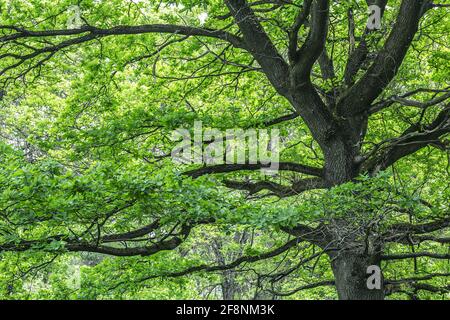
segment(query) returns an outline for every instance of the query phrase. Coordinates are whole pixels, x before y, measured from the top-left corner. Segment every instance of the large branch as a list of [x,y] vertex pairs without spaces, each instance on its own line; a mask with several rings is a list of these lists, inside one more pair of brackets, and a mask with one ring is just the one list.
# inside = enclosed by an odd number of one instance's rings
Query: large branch
[[276,90],[283,96],[287,95],[288,91],[289,76],[289,67],[277,50],[275,46],[259,22],[257,17],[251,8],[245,0],[224,0],[234,18],[242,33],[246,48],[253,56],[262,68],[267,77]]
[[[349,176],[354,169],[351,164],[353,160],[349,159],[351,152],[350,147],[353,141],[348,141],[355,136],[359,136],[359,131],[357,134],[351,133],[353,126],[349,124],[341,125],[332,110],[327,106],[318,93],[311,81],[311,71],[315,63],[322,57],[318,64],[322,66],[322,71],[327,71],[326,76],[333,77],[332,62],[326,57],[325,45],[328,32],[329,18],[329,0],[314,0],[311,8],[309,33],[305,42],[292,58],[290,79],[291,83],[291,102],[310,130],[313,137],[321,147],[325,162],[325,178],[330,186],[343,181],[346,174],[337,173],[347,171]],[[341,171],[332,167],[337,163],[344,167]]]
[[440,254],[429,252],[418,252],[414,253],[395,254],[387,255],[382,255],[381,258],[382,260],[387,261],[408,259],[415,258],[426,257],[430,258],[439,259],[450,260],[450,254]]
[[136,239],[136,238],[145,236],[156,230],[160,225],[160,221],[156,219],[156,221],[148,225],[138,229],[128,232],[117,234],[111,235],[107,235],[101,238],[101,242],[105,243],[108,242],[115,242],[126,241],[132,239]]
[[391,242],[396,242],[406,244],[416,244],[425,241],[432,241],[445,244],[449,242],[449,238],[441,238],[429,235],[428,234],[439,231],[444,230],[450,226],[450,217],[447,213],[447,215],[437,220],[431,222],[419,224],[404,223],[400,223],[390,226],[388,231],[384,233],[381,237],[382,241],[386,243]]
[[[92,243],[75,242],[75,241],[65,244],[64,249],[70,252],[85,252],[98,253],[116,256],[148,256],[164,250],[172,250],[179,246],[183,241],[183,239],[179,237],[172,237],[174,238],[143,247],[116,247],[108,246]],[[0,252],[22,252],[30,250],[43,245],[49,245],[56,239],[49,239],[44,241],[23,241],[19,243],[13,243],[0,244]],[[52,251],[50,250],[44,250],[45,251]]]
[[447,216],[443,218],[429,223],[418,224],[400,223],[392,226],[389,228],[395,232],[401,232],[418,235],[423,234],[429,233],[441,230],[450,226],[450,217],[447,212]]
[[69,251],[74,252],[89,252],[105,254],[115,256],[149,256],[162,251],[168,250],[172,250],[178,247],[183,241],[183,239],[179,237],[174,237],[168,240],[162,241],[152,245],[143,247],[126,247],[126,248],[97,245],[89,244],[68,244],[64,247]]
[[[248,3],[248,6],[252,8],[254,13],[268,13],[286,6],[297,6],[295,7],[299,6],[296,4],[291,0],[259,0]],[[214,17],[220,20],[225,20],[233,16],[231,12],[222,15],[216,16]],[[258,8],[258,6],[271,5],[269,4],[273,5],[270,7],[266,7]]]
[[298,118],[300,115],[299,116],[298,112],[293,112],[293,113],[270,120],[264,122],[264,124],[267,128],[268,127],[291,120]]
[[341,115],[346,116],[353,116],[358,114],[367,112],[370,105],[383,91],[397,73],[411,44],[418,29],[419,21],[424,11],[426,0],[403,0],[399,12],[396,22],[383,48],[371,66],[366,73],[346,94],[338,104],[338,110]]
[[334,286],[336,281],[332,280],[325,280],[319,282],[307,284],[287,292],[278,292],[271,290],[269,292],[277,296],[281,297],[285,297],[290,296],[301,291],[306,290],[314,289],[319,287],[328,286]]
[[411,283],[410,281],[409,285],[417,292],[418,291],[427,291],[429,292],[441,294],[450,293],[450,285],[448,285],[444,287],[439,287],[424,283]]
[[291,63],[295,62],[297,58],[298,42],[298,33],[300,29],[305,23],[310,13],[311,7],[313,0],[305,0],[302,9],[298,13],[295,19],[295,21],[290,31],[289,36],[289,48],[288,52]]
[[[345,81],[346,85],[352,85],[354,82],[354,78],[362,66],[366,59],[369,52],[367,37],[372,33],[378,31],[375,29],[371,29],[366,27],[359,43],[356,49],[351,51],[347,63],[344,76]],[[366,0],[368,6],[374,5],[378,6],[381,10],[381,14],[380,18],[382,18],[384,14],[387,3],[387,0]],[[351,10],[350,12],[349,17],[350,23],[348,24],[352,27],[354,22],[350,19],[353,19],[353,14]],[[351,37],[355,38],[354,37],[353,30],[351,30]]]
[[[311,20],[309,33],[305,42],[299,50],[295,52],[291,52],[291,60],[293,60],[294,67],[293,70],[295,79],[298,84],[303,82],[309,78],[313,66],[323,52],[328,31],[329,1],[327,0],[314,0],[311,9]],[[290,50],[293,50],[292,46]]]
[[88,40],[97,37],[102,37],[114,35],[127,35],[153,33],[166,33],[190,36],[199,36],[217,38],[229,42],[236,47],[241,48],[245,48],[241,38],[226,31],[212,29],[170,24],[148,24],[150,25],[128,26],[126,25],[113,27],[108,29],[99,28],[92,26],[84,26],[80,28],[60,30],[48,30],[36,31],[10,26],[0,26],[0,29],[11,29],[15,31],[14,33],[0,37],[0,42],[3,43],[24,38],[34,38],[51,37],[89,34],[90,36]]
[[[33,69],[39,68],[57,52],[69,47],[71,47],[97,39],[115,35],[132,35],[152,33],[167,33],[179,35],[183,35],[187,37],[194,36],[216,38],[231,43],[234,47],[246,49],[241,38],[226,31],[178,25],[164,24],[150,24],[152,25],[128,26],[118,26],[107,29],[98,28],[93,26],[84,26],[78,29],[56,30],[49,30],[35,31],[13,26],[0,26],[0,29],[6,29],[14,31],[13,33],[0,37],[0,45],[10,44],[13,46],[19,46],[15,40],[21,39],[44,38],[55,38],[73,36],[78,36],[70,39],[62,40],[58,43],[54,44],[49,44],[39,48],[27,45],[28,53],[19,53],[9,52],[0,55],[0,58],[8,58],[12,61],[0,71],[0,76],[25,64],[25,62],[39,60],[19,73],[11,79],[16,79],[25,75]],[[45,57],[36,59],[42,55]]]
[[71,239],[67,237],[59,235],[40,240],[26,240],[18,242],[0,244],[0,252],[5,251],[21,252],[48,245],[55,241],[60,241],[64,242],[64,250],[71,252],[89,252],[105,254],[115,256],[149,256],[164,250],[172,250],[176,248],[189,236],[192,226],[186,224],[182,226],[179,234],[165,236],[161,240],[156,240],[144,246],[124,247],[103,245],[102,243],[132,240],[145,235],[152,231],[156,228],[157,222],[140,229],[126,233],[102,237],[91,242],[81,241],[77,239]]
[[418,276],[409,278],[394,280],[385,280],[385,284],[388,289],[389,286],[389,291],[387,295],[397,292],[407,293],[399,287],[404,284],[410,287],[415,291],[427,291],[435,293],[440,293],[442,294],[450,292],[450,285],[443,287],[438,287],[425,283],[421,283],[418,281],[425,281],[432,280],[436,278],[446,277],[450,277],[450,273],[433,273],[422,276]]
[[[448,99],[450,99],[450,90],[446,89],[430,89],[420,88],[401,95],[395,95],[376,103],[371,106],[369,110],[369,114],[373,114],[383,110],[391,106],[396,103],[398,103],[404,106],[408,106],[417,108],[424,109],[434,106],[446,101]],[[424,102],[408,99],[410,97],[423,92],[433,93],[436,95],[440,93],[444,93],[443,94],[430,100]]]
[[[215,265],[203,264],[195,266],[179,271],[163,273],[163,274],[152,275],[142,278],[138,280],[140,282],[162,277],[165,278],[172,278],[179,277],[191,274],[197,272],[212,272],[228,270],[233,269],[239,266],[244,263],[254,263],[262,260],[266,260],[277,256],[297,246],[300,240],[296,238],[289,241],[283,245],[272,250],[258,255],[248,256],[243,256],[227,264],[221,265]],[[123,283],[119,283],[119,285]]]
[[262,191],[269,191],[273,195],[282,198],[294,196],[298,195],[306,191],[326,188],[326,183],[323,179],[319,178],[313,178],[309,179],[304,179],[292,184],[293,185],[287,186],[283,185],[270,181],[247,182],[226,180],[223,184],[229,188],[237,190],[248,191],[250,195],[256,194]]
[[450,237],[439,237],[424,235],[426,236],[418,236],[407,234],[400,234],[398,235],[394,235],[386,239],[384,239],[386,243],[387,242],[393,242],[400,243],[406,245],[416,245],[420,244],[424,242],[433,242],[441,244],[450,244]]
[[294,227],[282,227],[281,230],[304,241],[307,241],[316,245],[324,249],[328,249],[329,243],[330,245],[330,240],[326,232],[324,225],[319,225],[318,227],[314,228],[310,226],[306,225],[299,224]]
[[195,178],[197,178],[204,175],[211,174],[227,173],[239,171],[252,171],[259,170],[267,168],[275,167],[282,171],[289,171],[296,172],[319,177],[323,176],[323,170],[319,168],[307,166],[295,163],[287,162],[279,162],[281,163],[261,164],[262,163],[254,164],[225,164],[212,166],[208,166],[186,172],[185,175]]
[[422,128],[417,124],[410,127],[398,138],[390,140],[388,144],[383,143],[376,147],[369,158],[363,165],[363,171],[366,171],[374,173],[387,168],[399,160],[418,151],[423,148],[430,145],[436,145],[440,143],[440,138],[450,132],[450,103],[441,111],[432,123]]

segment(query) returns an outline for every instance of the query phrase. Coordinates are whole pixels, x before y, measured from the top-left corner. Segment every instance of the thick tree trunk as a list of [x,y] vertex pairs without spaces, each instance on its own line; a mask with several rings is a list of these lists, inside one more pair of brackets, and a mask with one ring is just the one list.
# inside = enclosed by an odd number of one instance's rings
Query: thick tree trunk
[[380,273],[380,289],[370,289],[367,282],[368,278],[372,275],[367,273],[370,266],[379,266],[380,262],[378,256],[371,256],[355,252],[347,251],[341,251],[332,255],[332,267],[335,278],[336,287],[338,294],[339,300],[384,300],[384,292],[383,279]]

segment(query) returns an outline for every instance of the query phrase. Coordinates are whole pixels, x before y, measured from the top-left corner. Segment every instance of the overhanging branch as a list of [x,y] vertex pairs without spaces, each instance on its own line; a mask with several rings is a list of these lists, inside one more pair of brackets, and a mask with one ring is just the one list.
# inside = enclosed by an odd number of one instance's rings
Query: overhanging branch
[[143,228],[123,234],[111,235],[88,242],[59,235],[40,240],[34,240],[0,244],[0,252],[4,251],[17,252],[22,252],[39,248],[44,247],[43,251],[52,251],[49,249],[45,249],[45,247],[55,241],[61,241],[64,245],[60,249],[72,252],[89,252],[105,254],[115,256],[149,256],[161,251],[168,250],[172,250],[178,247],[189,235],[193,227],[186,224],[182,225],[178,234],[170,234],[159,240],[152,241],[148,240],[144,246],[127,246],[123,247],[117,246],[110,246],[103,244],[110,242],[126,242],[148,234],[156,228],[158,221]]
[[417,252],[415,253],[394,254],[387,255],[383,255],[382,254],[381,259],[385,261],[399,260],[424,257],[438,259],[450,260],[450,254],[440,254],[429,252]]
[[248,191],[250,195],[256,194],[262,191],[269,191],[271,195],[283,198],[289,197],[293,196],[298,195],[306,191],[318,189],[322,189],[327,187],[326,183],[323,179],[319,178],[312,178],[310,179],[303,179],[289,186],[285,186],[271,181],[260,181],[256,182],[236,181],[225,180],[224,183],[226,187],[237,190]]
[[[277,256],[297,246],[300,241],[299,239],[292,239],[285,244],[275,249],[268,252],[257,255],[251,256],[244,256],[237,259],[227,264],[223,265],[213,265],[213,266],[206,264],[190,267],[180,271],[170,272],[159,274],[152,275],[141,278],[136,282],[142,282],[153,279],[158,278],[173,278],[180,277],[194,273],[199,272],[212,272],[228,270],[233,269],[239,266],[244,263],[252,263],[257,262],[262,260],[266,260]],[[123,282],[121,282],[117,284],[116,283],[115,287],[119,286],[123,284]]]
[[[71,47],[97,39],[115,35],[134,35],[152,33],[166,33],[178,35],[216,38],[231,43],[234,47],[245,49],[245,45],[242,39],[233,34],[223,30],[219,30],[178,25],[164,24],[152,24],[150,25],[128,26],[118,26],[107,29],[98,28],[93,26],[85,26],[76,29],[58,30],[49,30],[35,31],[13,26],[0,26],[0,29],[14,31],[13,33],[0,37],[0,44],[3,46],[9,44],[12,46],[18,46],[16,41],[19,39],[48,38],[55,38],[71,36],[79,36],[67,40],[63,40],[55,44],[50,44],[40,47],[26,46],[28,53],[12,52],[1,54],[0,58],[4,59],[6,58],[10,59],[9,63],[0,71],[0,76],[3,76],[10,71],[20,67],[27,62],[34,62],[24,70],[17,72],[17,75],[11,77],[13,80],[25,75],[34,69],[38,69],[56,53],[66,48]],[[45,56],[42,58],[38,57]]]
[[440,138],[450,132],[450,105],[447,105],[439,114],[432,123],[424,127],[422,127],[418,124],[410,126],[400,137],[389,140],[389,143],[382,143],[375,148],[372,155],[368,157],[362,167],[364,171],[374,173],[387,168],[399,160],[418,151],[419,150],[429,145],[434,145],[440,143]]
[[319,168],[307,166],[295,163],[287,162],[279,162],[281,163],[260,164],[262,163],[254,164],[225,164],[212,166],[208,166],[186,172],[185,171],[185,175],[195,178],[197,178],[204,175],[211,174],[227,173],[239,171],[253,171],[268,168],[274,167],[282,171],[289,171],[296,172],[319,177],[323,176],[323,170]]

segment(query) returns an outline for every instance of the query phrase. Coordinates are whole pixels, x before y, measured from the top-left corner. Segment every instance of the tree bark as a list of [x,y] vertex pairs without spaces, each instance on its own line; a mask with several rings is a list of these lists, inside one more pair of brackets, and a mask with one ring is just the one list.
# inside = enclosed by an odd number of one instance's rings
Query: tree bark
[[236,285],[234,273],[232,270],[227,270],[223,272],[223,279],[221,284],[222,294],[222,298],[227,301],[230,300],[234,300],[235,298]]
[[375,255],[370,255],[357,252],[347,251],[340,251],[331,255],[332,261],[332,268],[335,278],[336,289],[340,300],[384,300],[384,288],[382,274],[380,281],[380,289],[369,289],[367,282],[368,278],[371,274],[366,273],[369,266],[380,266],[380,257]]

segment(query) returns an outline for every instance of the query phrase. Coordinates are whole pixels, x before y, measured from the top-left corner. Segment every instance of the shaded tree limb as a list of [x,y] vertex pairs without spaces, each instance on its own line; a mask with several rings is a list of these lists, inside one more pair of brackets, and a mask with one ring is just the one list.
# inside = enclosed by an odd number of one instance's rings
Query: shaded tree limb
[[296,172],[319,177],[323,176],[323,170],[319,168],[307,166],[295,163],[287,162],[279,162],[281,163],[260,164],[262,163],[254,164],[226,164],[211,166],[207,166],[197,169],[192,170],[184,173],[186,175],[195,178],[197,178],[203,175],[210,174],[226,173],[240,171],[253,171],[267,168],[276,167],[282,171],[289,171]]
[[[383,110],[389,107],[395,103],[398,103],[405,106],[410,106],[419,108],[424,109],[438,104],[450,98],[450,90],[422,89],[418,89],[402,95],[395,95],[385,100],[383,100],[377,103],[372,105],[369,111],[370,114],[373,114]],[[407,98],[420,92],[446,93],[445,94],[430,100],[423,102],[407,99]]]
[[409,245],[413,244],[413,245],[428,241],[443,244],[449,244],[450,242],[450,237],[442,237],[426,236],[428,235],[422,236],[417,236],[409,234],[402,234],[400,235],[393,236],[385,239],[384,238],[385,242],[394,242]]
[[[136,247],[119,247],[107,246],[102,244],[102,238],[98,239],[94,242],[87,242],[68,238],[67,236],[57,235],[41,240],[22,241],[18,242],[0,244],[0,252],[6,251],[21,252],[31,250],[35,248],[51,244],[54,241],[61,241],[65,244],[62,249],[71,252],[91,252],[105,254],[115,256],[147,256],[152,255],[160,251],[168,250],[172,250],[178,247],[190,234],[192,226],[185,224],[181,226],[180,234],[172,236],[171,238],[166,240],[170,235],[149,245]],[[134,239],[133,237],[139,237],[145,235],[147,230],[151,228],[151,225],[138,230],[124,234],[105,236],[106,242],[124,241]]]
[[0,58],[10,58],[16,61],[3,68],[0,72],[1,77],[11,70],[22,66],[25,62],[30,61],[42,55],[47,55],[38,61],[33,65],[18,74],[15,79],[25,75],[32,70],[40,67],[56,53],[66,48],[91,41],[97,39],[115,35],[134,35],[150,33],[167,33],[188,36],[199,36],[215,38],[231,43],[234,47],[244,49],[246,48],[241,38],[226,31],[185,26],[165,24],[153,24],[151,25],[129,26],[118,26],[107,29],[103,29],[91,26],[86,26],[76,29],[34,31],[12,26],[0,26],[0,29],[9,29],[17,32],[0,37],[0,44],[13,43],[18,39],[41,38],[64,36],[78,35],[79,37],[66,40],[40,48],[28,47],[32,51],[26,54],[10,53],[1,54]]
[[321,189],[326,188],[326,183],[323,179],[317,178],[313,178],[309,179],[304,179],[294,183],[290,186],[286,186],[270,181],[249,182],[225,180],[223,184],[229,188],[244,191],[248,191],[251,196],[262,191],[270,191],[272,195],[282,198],[298,195],[305,191],[317,189]]
[[[96,37],[102,37],[114,35],[127,35],[151,33],[166,33],[183,35],[188,36],[200,36],[216,38],[226,41],[238,48],[245,48],[241,38],[224,30],[219,30],[171,24],[148,24],[150,25],[128,26],[126,25],[118,26],[107,29],[98,28],[93,26],[85,26],[75,29],[53,30],[33,31],[19,27],[9,26],[0,26],[0,29],[11,29],[16,31],[15,33],[1,37],[0,38],[0,43],[3,43],[23,38],[52,37],[60,36],[81,35],[86,33],[90,36],[82,39],[87,41]],[[76,41],[76,38],[71,40]],[[76,42],[75,43],[79,43],[84,41]]]
[[[163,274],[156,275],[152,275],[139,279],[138,282],[146,281],[152,279],[164,277],[167,278],[174,278],[183,276],[202,271],[203,272],[209,272],[222,271],[226,270],[233,269],[244,263],[252,263],[263,260],[269,259],[279,255],[285,252],[298,245],[301,239],[292,239],[285,244],[275,249],[268,252],[257,255],[251,256],[244,256],[239,258],[228,264],[211,266],[212,265],[204,264],[200,265],[191,267],[181,271],[174,272],[170,272]],[[117,286],[121,284],[115,285]]]
[[277,296],[283,297],[290,296],[294,294],[304,290],[308,290],[324,286],[334,286],[336,281],[332,280],[325,280],[318,282],[309,284],[301,286],[297,288],[287,292],[278,292],[271,290],[269,290],[269,292]]
[[291,58],[293,62],[293,76],[296,80],[297,83],[301,83],[308,79],[311,71],[314,64],[323,52],[328,31],[329,7],[329,0],[315,0],[312,5],[311,10],[311,20],[309,33],[305,42],[299,50],[294,53],[291,53],[292,57]]
[[161,221],[157,220],[156,221],[148,225],[138,229],[128,232],[118,234],[110,235],[105,236],[101,238],[101,242],[118,242],[133,239],[147,235],[156,230],[160,226],[160,222]]
[[268,127],[271,126],[287,121],[295,119],[299,117],[300,115],[296,112],[289,114],[275,119],[264,122],[264,125]]
[[[360,41],[358,45],[355,49],[350,51],[345,70],[344,75],[345,85],[350,86],[354,84],[354,79],[356,75],[366,60],[368,55],[369,51],[367,40],[367,36],[378,30],[372,30],[366,27]],[[367,6],[376,5],[381,9],[381,14],[380,18],[382,19],[384,14],[387,3],[387,0],[366,0]],[[349,23],[349,34],[351,41],[355,41],[353,13],[351,8],[348,15]]]
[[284,96],[288,95],[287,86],[288,82],[289,69],[287,64],[282,57],[258,20],[251,8],[245,0],[226,0],[225,3],[242,33],[246,49],[250,52],[260,65],[267,77],[278,93]]
[[394,77],[402,63],[418,29],[419,21],[424,12],[427,0],[403,0],[401,4],[398,16],[394,26],[383,48],[379,53],[371,66],[365,74],[345,95],[338,103],[338,111],[341,116],[349,117],[368,112],[369,106],[382,92]]
[[381,258],[382,260],[387,261],[398,260],[414,258],[425,257],[436,259],[443,259],[445,260],[450,259],[450,254],[440,254],[429,252],[417,252],[415,253],[394,254],[386,255],[382,255]]
[[441,230],[450,226],[450,215],[432,222],[420,224],[401,223],[397,224],[391,226],[389,231],[382,237],[386,238],[390,235],[397,235],[398,233],[405,234],[410,234],[419,235],[433,232]]
[[297,58],[298,42],[298,33],[300,29],[305,23],[310,13],[311,7],[313,0],[304,1],[302,9],[298,13],[295,19],[295,21],[289,33],[289,46],[288,53],[291,63],[294,63]]
[[450,277],[450,273],[433,273],[423,276],[419,276],[410,278],[395,280],[385,280],[385,283],[388,284],[394,284],[392,285],[398,284],[409,283],[413,282],[422,281],[431,280],[438,277]]
[[379,148],[382,144],[375,148],[374,156],[368,159],[363,165],[363,171],[375,173],[379,171],[384,170],[399,160],[418,151],[419,150],[429,145],[439,143],[439,139],[450,132],[450,105],[447,105],[439,114],[432,123],[422,128],[419,123],[411,126],[399,137],[390,141],[390,143],[384,147]]

